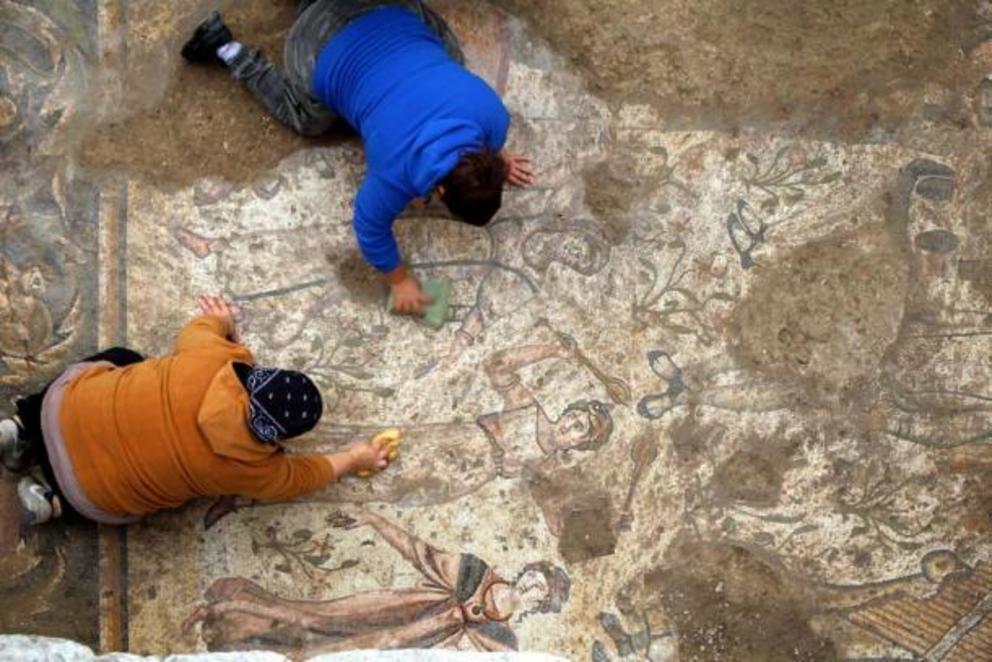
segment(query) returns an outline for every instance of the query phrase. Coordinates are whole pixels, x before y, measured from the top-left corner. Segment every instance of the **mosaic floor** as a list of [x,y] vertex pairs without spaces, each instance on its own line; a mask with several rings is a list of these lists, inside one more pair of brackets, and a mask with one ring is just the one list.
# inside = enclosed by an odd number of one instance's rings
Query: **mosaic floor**
[[[245,340],[263,362],[298,367],[319,379],[326,401],[324,422],[306,446],[329,450],[389,425],[406,431],[402,460],[374,481],[347,480],[301,503],[260,507],[222,500],[156,516],[126,530],[59,529],[18,533],[10,479],[0,482],[0,596],[27,607],[0,617],[2,631],[42,632],[142,653],[260,648],[300,655],[355,648],[447,647],[549,651],[574,659],[992,660],[992,448],[992,268],[990,124],[980,79],[965,129],[922,118],[918,140],[884,139],[862,144],[805,141],[772,131],[670,131],[651,107],[602,100],[526,25],[486,5],[436,2],[465,40],[470,64],[500,90],[515,117],[510,146],[534,156],[540,179],[533,189],[510,192],[498,220],[483,231],[446,221],[440,208],[415,211],[399,224],[400,243],[420,274],[452,280],[456,304],[441,331],[384,314],[384,293],[360,265],[350,228],[350,207],[364,168],[357,142],[297,150],[249,185],[208,178],[167,190],[143,178],[85,172],[68,153],[77,124],[115,103],[114,71],[127,70],[127,45],[154,36],[153,12],[127,11],[121,2],[8,2],[0,7],[0,301],[0,389],[6,397],[43,383],[74,357],[101,345],[124,343],[149,353],[165,353],[200,292],[222,292],[241,308]],[[203,8],[178,2],[167,24],[189,26]],[[980,45],[967,56],[992,60],[992,51]]]

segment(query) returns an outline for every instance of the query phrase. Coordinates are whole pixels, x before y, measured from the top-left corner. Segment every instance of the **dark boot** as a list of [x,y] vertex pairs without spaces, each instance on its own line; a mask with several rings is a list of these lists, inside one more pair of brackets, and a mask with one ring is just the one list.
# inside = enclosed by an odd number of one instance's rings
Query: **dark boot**
[[217,49],[234,40],[231,32],[223,22],[218,12],[214,12],[210,17],[198,26],[190,39],[184,46],[181,52],[183,57],[189,62],[200,63],[217,62],[224,64],[217,54]]

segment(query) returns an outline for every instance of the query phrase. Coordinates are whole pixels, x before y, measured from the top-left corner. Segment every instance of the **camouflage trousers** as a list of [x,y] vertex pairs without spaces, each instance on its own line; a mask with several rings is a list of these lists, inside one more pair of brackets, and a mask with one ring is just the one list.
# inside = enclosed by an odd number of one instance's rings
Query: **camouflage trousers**
[[297,17],[288,34],[284,50],[284,70],[280,69],[264,57],[258,49],[246,45],[228,65],[234,77],[244,83],[273,116],[300,134],[310,136],[322,133],[330,128],[337,119],[338,115],[311,94],[311,80],[316,61],[327,42],[350,21],[368,11],[383,6],[394,5],[409,8],[440,36],[449,52],[458,62],[463,62],[463,55],[456,36],[442,17],[420,0],[303,0],[298,8]]

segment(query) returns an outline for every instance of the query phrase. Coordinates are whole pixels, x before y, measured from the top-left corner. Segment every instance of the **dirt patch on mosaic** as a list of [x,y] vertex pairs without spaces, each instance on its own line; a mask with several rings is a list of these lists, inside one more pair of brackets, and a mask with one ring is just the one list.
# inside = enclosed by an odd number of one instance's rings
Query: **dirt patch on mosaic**
[[743,660],[783,660],[824,661],[840,659],[831,642],[815,634],[808,621],[813,612],[800,592],[786,582],[774,568],[749,550],[732,545],[692,543],[673,546],[669,551],[667,567],[647,573],[644,579],[645,589],[659,594],[678,631],[679,659],[697,661],[738,659]]
[[646,101],[663,110],[669,125],[726,128],[767,121],[792,121],[801,129],[855,139],[873,130],[896,128],[922,105],[928,84],[936,83],[950,87],[961,81],[976,86],[982,77],[971,72],[961,53],[961,45],[974,42],[978,18],[972,4],[951,0],[931,0],[909,3],[899,0],[818,0],[800,3],[789,0],[698,0],[610,0],[602,3],[585,0],[501,0],[498,4],[524,17],[560,51],[576,63],[589,78],[595,91],[618,101]]
[[329,252],[326,256],[327,262],[337,275],[338,282],[348,290],[350,297],[359,301],[381,300],[385,303],[387,290],[377,272],[372,269],[358,251],[347,251],[342,255]]
[[799,454],[801,444],[798,439],[780,439],[777,433],[773,438],[752,437],[744,443],[745,447],[738,450],[716,467],[711,483],[714,500],[725,503],[742,503],[756,507],[772,507],[778,503],[782,490],[786,473],[792,468],[794,460]]
[[647,182],[641,181],[633,175],[630,160],[632,156],[624,156],[614,152],[609,159],[598,164],[583,174],[585,189],[585,201],[593,215],[604,223],[607,238],[614,246],[623,243],[629,233],[630,223],[627,216],[632,204],[646,192]]
[[731,350],[741,365],[769,377],[783,379],[802,388],[799,404],[815,405],[834,404],[857,405],[870,390],[886,350],[896,338],[906,296],[908,264],[895,237],[876,225],[846,236],[830,238],[803,245],[758,272],[748,295],[734,311],[727,334],[733,341]]

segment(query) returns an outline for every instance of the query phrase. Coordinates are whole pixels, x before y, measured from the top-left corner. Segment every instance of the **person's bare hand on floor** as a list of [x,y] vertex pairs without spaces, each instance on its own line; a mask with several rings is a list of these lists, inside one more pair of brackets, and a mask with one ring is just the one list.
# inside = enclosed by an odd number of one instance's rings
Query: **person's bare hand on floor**
[[394,308],[396,312],[408,314],[423,314],[424,307],[432,303],[432,298],[422,290],[417,280],[408,274],[405,278],[391,285],[394,303]]
[[233,342],[240,342],[236,327],[235,317],[236,311],[225,300],[218,296],[212,295],[199,295],[197,302],[202,314],[219,317],[226,322],[231,330],[229,337]]
[[515,155],[503,150],[502,155],[503,159],[507,166],[508,170],[507,181],[512,185],[520,187],[527,187],[534,183],[534,176],[530,159],[522,155]]
[[389,463],[390,446],[382,443],[377,443],[373,441],[359,442],[346,449],[351,460],[350,467],[352,473],[370,472],[376,472],[386,468]]

